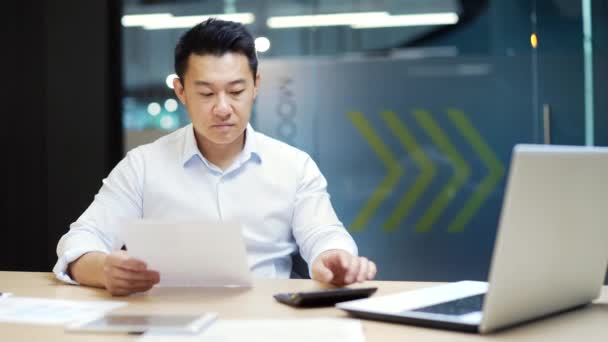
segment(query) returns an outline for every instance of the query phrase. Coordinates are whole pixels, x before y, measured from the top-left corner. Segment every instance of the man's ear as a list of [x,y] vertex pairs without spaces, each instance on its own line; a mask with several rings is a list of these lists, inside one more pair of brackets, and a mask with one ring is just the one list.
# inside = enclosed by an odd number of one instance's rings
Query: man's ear
[[253,95],[254,99],[257,97],[258,91],[260,85],[261,79],[261,78],[259,71],[256,75],[254,83],[254,93]]
[[184,86],[182,81],[179,77],[175,77],[173,80],[173,85],[174,91],[181,103],[185,105],[185,97],[184,90],[185,92]]

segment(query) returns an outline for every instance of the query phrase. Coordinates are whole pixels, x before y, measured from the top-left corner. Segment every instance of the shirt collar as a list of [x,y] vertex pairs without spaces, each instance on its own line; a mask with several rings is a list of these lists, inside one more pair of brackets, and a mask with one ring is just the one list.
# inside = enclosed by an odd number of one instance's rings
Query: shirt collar
[[[248,124],[245,133],[245,144],[243,149],[237,158],[237,159],[241,164],[251,159],[261,162],[261,157],[259,151],[255,132],[250,123]],[[206,160],[198,148],[196,141],[193,124],[189,124],[185,129],[184,145],[181,162],[183,166],[195,156],[199,156],[200,160]]]
[[245,144],[242,152],[239,156],[240,163],[244,163],[251,159],[261,162],[261,160],[257,138],[254,130],[250,123],[248,124],[246,129],[245,138]]

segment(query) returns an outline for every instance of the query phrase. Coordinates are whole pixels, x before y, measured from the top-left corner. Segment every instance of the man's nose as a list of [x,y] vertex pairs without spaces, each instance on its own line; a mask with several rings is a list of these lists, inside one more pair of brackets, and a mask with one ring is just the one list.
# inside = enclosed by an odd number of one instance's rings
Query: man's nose
[[228,102],[227,96],[224,94],[220,93],[217,97],[217,101],[214,107],[214,114],[220,116],[224,117],[230,115],[230,106]]

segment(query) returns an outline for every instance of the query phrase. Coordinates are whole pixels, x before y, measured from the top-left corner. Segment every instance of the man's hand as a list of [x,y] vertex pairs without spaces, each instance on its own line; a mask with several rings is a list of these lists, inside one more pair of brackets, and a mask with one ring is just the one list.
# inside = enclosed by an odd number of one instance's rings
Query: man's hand
[[312,270],[312,279],[326,283],[330,283],[338,286],[347,285],[356,282],[361,282],[375,278],[377,270],[375,263],[364,257],[357,257],[343,250],[334,249],[323,252],[313,261]]
[[105,257],[103,268],[104,283],[105,287],[112,295],[119,296],[124,296],[133,293],[147,291],[160,281],[160,276],[158,272],[149,270],[144,262],[128,256],[127,252],[123,251],[115,251]]

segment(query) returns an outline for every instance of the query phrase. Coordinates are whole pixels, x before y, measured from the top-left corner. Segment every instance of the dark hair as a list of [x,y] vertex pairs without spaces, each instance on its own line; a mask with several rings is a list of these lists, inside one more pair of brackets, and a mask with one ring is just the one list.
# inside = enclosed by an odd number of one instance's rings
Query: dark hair
[[229,52],[239,53],[246,56],[253,75],[254,81],[257,73],[258,62],[255,50],[255,46],[253,37],[241,23],[220,20],[214,18],[210,18],[198,24],[187,31],[181,36],[175,48],[175,58],[174,62],[175,72],[182,81],[187,68],[188,59],[191,54],[202,55],[210,54],[212,55],[221,56]]

